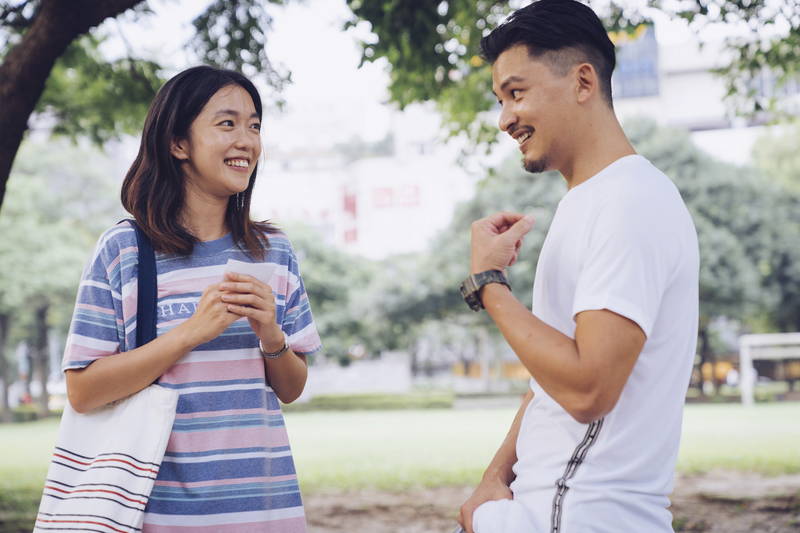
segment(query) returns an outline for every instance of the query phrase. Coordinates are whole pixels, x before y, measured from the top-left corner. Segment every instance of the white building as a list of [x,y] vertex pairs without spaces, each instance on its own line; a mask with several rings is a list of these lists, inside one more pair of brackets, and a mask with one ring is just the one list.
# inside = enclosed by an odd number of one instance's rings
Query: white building
[[268,154],[266,162],[259,172],[259,181],[253,197],[253,208],[256,215],[281,223],[300,221],[318,230],[328,242],[362,256],[377,259],[400,253],[422,251],[431,237],[450,223],[456,204],[471,197],[475,180],[455,162],[454,148],[435,140],[436,129],[423,128],[415,133],[399,126],[392,154],[358,159],[348,162],[343,155],[332,150]]
[[[661,124],[689,130],[695,143],[702,149],[722,160],[737,164],[750,162],[753,143],[766,129],[764,116],[749,119],[736,116],[725,99],[726,89],[724,79],[712,71],[729,64],[730,52],[726,50],[722,41],[708,42],[701,46],[698,39],[663,45],[656,40],[657,28],[642,25],[635,35],[618,43],[617,66],[613,79],[613,91],[616,112],[622,120],[635,116],[651,117]],[[781,91],[783,103],[800,110],[800,83],[786,85]],[[775,90],[775,80],[765,73],[754,88],[758,94],[772,94]]]

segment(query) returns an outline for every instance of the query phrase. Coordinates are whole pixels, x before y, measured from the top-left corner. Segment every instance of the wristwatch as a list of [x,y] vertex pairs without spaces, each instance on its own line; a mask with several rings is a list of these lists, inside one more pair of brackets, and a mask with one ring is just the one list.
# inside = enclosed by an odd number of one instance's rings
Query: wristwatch
[[259,345],[258,343],[259,350],[262,356],[267,359],[276,359],[283,355],[289,348],[288,343],[284,336],[284,342],[282,347],[278,351],[274,352],[266,352],[263,348],[261,341],[259,339]]
[[484,307],[480,297],[481,288],[490,283],[500,283],[511,289],[509,282],[503,272],[499,270],[489,270],[479,273],[470,275],[463,281],[460,287],[460,291],[465,301],[473,311],[478,311]]

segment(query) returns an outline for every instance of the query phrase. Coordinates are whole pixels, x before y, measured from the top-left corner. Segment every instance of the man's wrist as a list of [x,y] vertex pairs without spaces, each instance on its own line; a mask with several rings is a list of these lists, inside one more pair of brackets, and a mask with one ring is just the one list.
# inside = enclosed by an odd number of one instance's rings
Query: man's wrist
[[491,265],[472,263],[471,265],[470,274],[473,275],[492,270],[496,270],[502,272],[505,276],[505,267],[499,268],[497,266]]
[[511,290],[508,286],[498,283],[491,283],[482,287],[479,295],[481,302],[485,309],[491,306],[493,299],[502,294],[511,292]]
[[473,311],[478,311],[485,307],[482,300],[483,289],[488,285],[493,284],[501,284],[506,286],[510,290],[509,282],[501,270],[492,269],[475,273],[467,277],[462,283],[459,289],[465,301]]
[[505,465],[502,467],[489,467],[484,473],[482,477],[482,481],[490,482],[495,481],[507,486],[510,486],[515,477],[511,465]]

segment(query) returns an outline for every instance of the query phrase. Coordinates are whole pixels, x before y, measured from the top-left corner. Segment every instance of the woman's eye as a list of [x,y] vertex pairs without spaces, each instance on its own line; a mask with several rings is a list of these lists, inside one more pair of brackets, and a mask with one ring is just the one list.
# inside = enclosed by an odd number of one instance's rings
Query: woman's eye
[[233,121],[231,120],[225,120],[221,122],[220,121],[219,125],[230,127],[233,127],[234,125]]
[[252,128],[257,130],[260,131],[261,129],[261,124],[259,123],[255,123],[251,125]]
[[510,91],[510,95],[511,95],[513,99],[516,99],[519,95],[521,92],[521,90],[517,89],[513,89]]

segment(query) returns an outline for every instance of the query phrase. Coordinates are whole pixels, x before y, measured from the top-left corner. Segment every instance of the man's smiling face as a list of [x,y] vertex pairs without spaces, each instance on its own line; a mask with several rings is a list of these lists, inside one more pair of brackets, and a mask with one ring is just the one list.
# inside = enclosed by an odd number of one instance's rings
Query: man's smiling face
[[574,86],[571,75],[558,75],[545,55],[538,57],[531,56],[526,45],[515,45],[502,52],[493,65],[493,90],[502,108],[499,120],[499,128],[513,137],[518,143],[523,156],[524,167],[530,172],[540,172],[560,168],[564,157],[568,157],[569,131],[574,125],[570,123],[576,104]]

